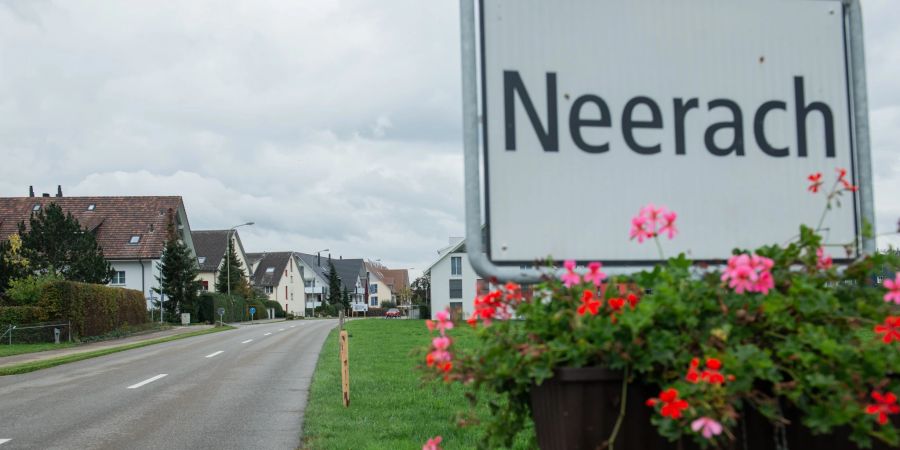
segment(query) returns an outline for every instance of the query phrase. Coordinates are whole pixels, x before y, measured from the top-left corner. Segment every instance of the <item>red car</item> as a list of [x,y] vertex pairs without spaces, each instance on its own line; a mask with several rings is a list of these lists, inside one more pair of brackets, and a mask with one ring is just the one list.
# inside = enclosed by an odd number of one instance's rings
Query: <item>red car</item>
[[390,308],[385,314],[385,318],[400,318],[401,314],[399,310],[395,308]]

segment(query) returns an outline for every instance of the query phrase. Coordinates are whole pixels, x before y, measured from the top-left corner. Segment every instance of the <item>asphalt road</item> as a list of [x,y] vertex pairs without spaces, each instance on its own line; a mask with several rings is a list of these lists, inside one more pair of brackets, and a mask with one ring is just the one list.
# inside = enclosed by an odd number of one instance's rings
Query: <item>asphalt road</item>
[[27,449],[295,449],[300,446],[300,431],[310,382],[324,338],[338,321],[312,320],[281,322],[252,326],[140,348],[21,375],[0,377],[0,450]]

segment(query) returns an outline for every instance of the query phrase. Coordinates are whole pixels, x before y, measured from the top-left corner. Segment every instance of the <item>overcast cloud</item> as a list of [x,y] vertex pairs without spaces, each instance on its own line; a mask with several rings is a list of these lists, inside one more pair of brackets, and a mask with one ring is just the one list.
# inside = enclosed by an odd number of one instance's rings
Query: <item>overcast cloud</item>
[[[250,220],[257,225],[240,231],[245,245],[251,251],[331,249],[334,255],[380,259],[390,266],[424,268],[451,236],[462,235],[464,229],[457,1],[453,0],[362,0],[123,2],[90,1],[0,0],[0,196],[22,196],[32,184],[38,192],[52,192],[61,183],[66,195],[183,195],[193,229],[223,228]],[[900,214],[900,152],[900,3],[896,0],[864,0],[879,232],[894,231]]]

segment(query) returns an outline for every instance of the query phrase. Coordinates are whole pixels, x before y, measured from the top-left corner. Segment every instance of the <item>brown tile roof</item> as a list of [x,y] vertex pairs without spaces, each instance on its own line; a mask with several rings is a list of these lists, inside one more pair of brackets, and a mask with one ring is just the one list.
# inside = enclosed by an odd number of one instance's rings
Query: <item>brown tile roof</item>
[[[39,205],[43,208],[52,203],[59,205],[64,212],[71,213],[82,226],[94,232],[106,258],[111,260],[122,259],[155,259],[161,256],[166,240],[167,226],[172,214],[177,215],[184,205],[180,196],[155,196],[153,197],[22,197],[0,198],[0,240],[6,240],[12,234],[18,231],[18,224],[24,221],[26,226],[35,205]],[[141,236],[138,244],[129,244],[131,236]],[[93,210],[88,209],[90,205],[94,205]]]
[[380,271],[384,277],[384,282],[391,287],[394,294],[398,293],[398,290],[404,287],[409,287],[409,277],[407,269],[380,269]]

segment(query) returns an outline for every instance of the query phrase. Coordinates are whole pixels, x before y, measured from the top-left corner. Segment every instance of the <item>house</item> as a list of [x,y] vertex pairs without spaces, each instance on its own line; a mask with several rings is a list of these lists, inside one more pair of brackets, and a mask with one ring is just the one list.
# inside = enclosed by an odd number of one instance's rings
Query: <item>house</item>
[[488,286],[475,272],[469,262],[466,251],[465,240],[461,238],[450,238],[450,245],[438,251],[438,259],[426,268],[422,273],[431,275],[431,282],[430,295],[432,320],[437,311],[450,310],[452,318],[456,321],[468,318],[474,311],[474,300],[477,295],[482,295],[487,292]]
[[[244,278],[249,282],[250,270],[246,253],[237,230],[204,230],[191,232],[200,270],[199,278],[203,291],[214,291],[220,271],[230,270],[234,271],[241,270]],[[229,236],[242,267],[226,267],[225,260]]]
[[381,271],[386,268],[380,264],[368,261],[365,264],[367,272],[368,284],[368,305],[371,307],[381,307],[381,303],[393,301],[393,295],[392,290],[386,281],[386,277]]
[[328,291],[328,281],[326,268],[322,266],[323,262],[327,267],[327,258],[322,258],[321,255],[315,255],[296,252],[295,256],[298,260],[300,266],[301,274],[304,280],[306,299],[306,309],[311,310],[322,305],[323,300],[327,297]]
[[380,271],[384,277],[384,281],[388,286],[392,293],[391,301],[399,305],[409,302],[410,298],[400,298],[400,294],[410,287],[408,269],[382,269]]
[[[343,288],[346,289],[350,296],[350,304],[367,304],[368,294],[368,276],[364,259],[346,259],[340,258],[331,260],[337,272]],[[325,268],[327,275],[327,262]]]
[[252,265],[253,273],[251,280],[251,285],[265,293],[269,300],[276,301],[283,305],[285,312],[300,316],[306,316],[305,305],[306,304],[303,275],[300,270],[301,266],[293,252],[273,252],[267,253],[248,254],[247,258]]
[[114,275],[109,285],[138,290],[144,293],[146,299],[159,297],[150,290],[159,288],[159,264],[167,239],[168,224],[173,224],[178,237],[187,247],[192,255],[196,255],[190,227],[182,198],[178,196],[158,196],[64,197],[60,186],[54,198],[48,194],[38,197],[31,191],[28,197],[14,197],[0,198],[0,240],[5,240],[18,231],[18,224],[24,221],[27,227],[30,216],[54,202],[65,212],[72,214],[82,227],[93,233],[106,258],[113,267]]

